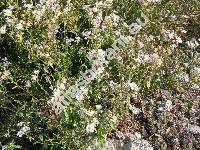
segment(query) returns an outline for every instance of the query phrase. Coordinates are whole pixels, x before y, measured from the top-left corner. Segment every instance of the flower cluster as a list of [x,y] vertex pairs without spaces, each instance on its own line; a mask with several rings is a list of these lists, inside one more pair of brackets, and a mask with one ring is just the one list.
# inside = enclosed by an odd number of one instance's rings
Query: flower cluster
[[1,76],[1,80],[5,80],[8,79],[8,78],[10,74],[9,70],[8,69],[9,63],[7,57],[6,57],[2,59],[3,61],[3,71]]
[[146,54],[142,51],[139,51],[138,56],[135,60],[137,63],[143,64],[147,63],[148,64],[153,63],[159,65],[157,66],[161,66],[162,62],[162,60],[157,53],[150,54]]
[[24,122],[20,122],[16,125],[19,127],[21,127],[20,131],[18,131],[17,136],[20,137],[21,137],[25,134],[30,130],[30,127],[25,124]]
[[[2,60],[0,70],[0,107],[1,111],[0,134],[1,139],[0,146],[4,149],[15,149],[21,147],[25,149],[35,149],[35,142],[39,148],[54,149],[98,149],[90,145],[95,141],[106,141],[106,149],[199,149],[199,108],[200,72],[199,63],[200,59],[199,46],[199,25],[198,5],[193,1],[186,3],[179,1],[143,0],[124,2],[111,0],[89,1],[36,0],[38,1],[23,0],[18,2],[8,1],[1,3],[0,20],[0,44],[1,50],[0,55]],[[18,120],[25,120],[30,123],[16,122]],[[16,134],[18,138],[13,138],[12,134]]]
[[[112,45],[111,44],[112,48],[109,48],[104,51],[101,49],[93,50],[89,52],[88,51],[87,57],[91,62],[92,60],[92,69],[86,70],[84,74],[82,71],[80,72],[81,76],[80,76],[78,81],[76,81],[76,84],[70,87],[70,88],[62,94],[70,101],[74,98],[76,98],[80,103],[80,101],[85,93],[87,93],[87,85],[93,80],[98,78],[103,72],[106,66],[107,67],[109,63],[109,62],[117,57],[117,52],[121,51],[120,50],[120,47],[116,45],[119,44],[124,47],[125,47],[125,44],[128,44],[128,38],[121,35],[120,36]],[[143,14],[142,13],[142,17],[145,18],[145,22],[143,24],[138,18],[137,21],[139,23],[132,23],[129,27],[129,29],[130,33],[136,35],[134,34],[138,33],[140,29],[141,31],[141,27],[147,23],[148,22],[148,18]],[[63,95],[60,103],[59,101],[58,107],[54,105],[56,105],[56,99],[53,97],[51,100],[50,104],[53,103],[55,109],[60,109],[61,107],[61,110],[54,110],[57,112],[62,112],[62,111],[64,108],[64,106],[62,106],[62,102],[64,104],[68,104],[68,102],[64,102],[64,100]],[[138,91],[138,87],[134,83],[130,83],[128,84],[132,90]],[[140,27],[139,29],[138,27],[139,25]],[[61,95],[60,93],[59,91],[59,95]],[[78,99],[77,97],[78,94]]]
[[86,127],[86,133],[93,133],[95,131],[95,127],[98,125],[99,121],[98,122],[97,118],[93,118],[92,123],[88,124]]

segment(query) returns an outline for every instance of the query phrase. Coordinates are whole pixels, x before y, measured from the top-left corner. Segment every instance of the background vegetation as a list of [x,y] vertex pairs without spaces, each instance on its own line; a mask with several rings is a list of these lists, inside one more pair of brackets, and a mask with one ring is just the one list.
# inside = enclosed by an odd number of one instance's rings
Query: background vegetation
[[[200,126],[200,104],[199,100],[200,72],[200,57],[199,53],[200,35],[200,2],[183,0],[164,0],[160,2],[132,0],[106,0],[102,1],[86,0],[43,0],[21,1],[8,0],[0,3],[0,55],[1,59],[0,67],[0,144],[3,149],[78,149],[86,149],[96,137],[100,143],[104,143],[107,138],[115,138],[122,139],[130,134],[140,133],[143,139],[147,140],[155,149],[200,149],[200,132],[190,132],[185,124]],[[116,59],[110,62],[109,66],[104,68],[100,78],[91,82],[88,87],[84,90],[84,94],[77,95],[73,102],[69,103],[65,111],[57,115],[48,103],[52,98],[61,99],[60,91],[66,91],[80,76],[80,72],[90,68],[92,64],[99,62],[90,60],[93,55],[102,60],[101,52],[111,47],[112,43],[121,35],[128,36],[129,42],[125,47],[121,47]],[[150,20],[135,37],[131,36],[127,26],[141,18],[141,13],[145,14]]]

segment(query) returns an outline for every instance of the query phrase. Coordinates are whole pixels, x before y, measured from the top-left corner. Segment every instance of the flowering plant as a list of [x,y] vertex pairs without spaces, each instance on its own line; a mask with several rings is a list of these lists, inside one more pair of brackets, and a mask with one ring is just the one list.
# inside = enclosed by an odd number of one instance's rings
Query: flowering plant
[[[91,148],[95,149],[95,145],[101,145],[120,148],[127,147],[131,148],[180,149],[200,149],[199,138],[199,86],[200,79],[199,74],[199,32],[199,8],[196,0],[185,3],[179,0],[175,1],[161,0],[127,0],[123,1],[105,0],[100,1],[88,0],[75,1],[71,0],[39,0],[35,1],[25,0],[16,1],[8,0],[0,3],[0,130],[0,146],[4,149],[84,149]],[[117,146],[110,143],[117,140]],[[126,139],[131,139],[128,145]],[[138,138],[132,140],[133,135]]]

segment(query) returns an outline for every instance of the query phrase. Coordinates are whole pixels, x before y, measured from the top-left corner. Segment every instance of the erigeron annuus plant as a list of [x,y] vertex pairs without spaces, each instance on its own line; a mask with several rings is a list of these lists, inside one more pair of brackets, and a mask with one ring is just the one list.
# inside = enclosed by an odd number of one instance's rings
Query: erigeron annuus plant
[[[105,136],[113,129],[117,129],[116,134],[119,138],[127,135],[124,133],[125,127],[122,130],[117,128],[118,120],[124,113],[128,113],[128,117],[124,117],[125,119],[131,117],[136,119],[130,122],[135,126],[133,131],[137,130],[148,138],[152,137],[155,139],[149,139],[157,148],[160,144],[156,141],[158,138],[145,133],[148,132],[155,132],[155,135],[160,134],[159,139],[165,137],[163,140],[168,139],[174,139],[174,137],[169,137],[170,133],[175,136],[170,130],[169,125],[174,131],[175,127],[171,125],[170,121],[176,122],[181,116],[180,112],[184,114],[190,114],[189,108],[192,107],[192,113],[198,106],[198,102],[191,104],[192,99],[183,97],[184,101],[181,94],[185,94],[190,85],[192,89],[199,89],[198,83],[199,79],[198,55],[195,51],[198,47],[197,43],[191,40],[187,36],[186,27],[182,25],[188,22],[186,18],[195,17],[186,13],[182,17],[182,2],[179,6],[179,1],[173,1],[158,3],[140,3],[140,5],[135,4],[135,1],[127,1],[123,4],[116,1],[109,0],[101,1],[65,1],[43,0],[32,3],[23,1],[20,5],[16,3],[7,3],[2,13],[3,21],[0,27],[2,50],[2,58],[6,57],[10,63],[8,67],[3,67],[10,72],[10,76],[5,72],[1,86],[4,88],[6,93],[4,106],[10,106],[6,109],[0,105],[10,125],[8,130],[4,127],[0,133],[2,135],[6,133],[8,138],[18,134],[19,129],[13,132],[12,127],[19,121],[25,118],[30,121],[30,130],[27,134],[22,134],[29,130],[29,127],[23,129],[18,135],[23,136],[23,140],[30,138],[30,140],[44,146],[43,149],[84,149],[91,141],[95,136],[99,140],[105,139]],[[108,67],[103,67],[100,62],[104,60],[103,56],[106,49],[121,35],[127,35],[128,26],[125,22],[131,22],[137,19],[138,12],[145,12],[151,21],[146,27],[137,26],[140,31],[135,37],[127,36],[128,40],[125,47],[120,46],[120,51],[117,55],[115,60],[111,61]],[[92,64],[99,65],[99,70],[96,70],[97,75],[101,73],[101,77],[93,81],[85,88],[83,88],[73,96],[77,101],[68,102],[63,100],[67,90],[72,85],[76,84],[77,80],[85,70],[91,68]],[[47,105],[48,100],[56,103],[56,100],[66,102],[65,113],[57,111],[55,114],[52,109],[64,106]],[[141,123],[138,119],[142,114],[149,123]],[[163,91],[168,91],[174,96],[168,97],[163,95]],[[181,103],[181,111],[176,112],[177,103]],[[9,113],[13,113],[15,117],[9,118]],[[175,7],[180,13],[170,10]],[[9,43],[7,40],[10,36],[13,41]],[[149,124],[148,130],[145,130],[145,124]],[[161,91],[155,96],[154,91]],[[177,137],[183,134],[178,131]],[[73,93],[73,90],[68,90],[69,94]],[[156,131],[156,126],[162,131]],[[144,124],[144,128],[139,125]],[[178,114],[178,118],[174,118]],[[191,116],[191,120],[195,120]],[[7,141],[7,137],[3,142]],[[136,14],[135,18],[132,16]]]
[[[56,35],[58,31],[60,25],[62,21],[66,22],[66,19],[70,18],[70,12],[72,8],[72,4],[69,0],[65,6],[61,6],[58,1],[42,1],[35,6],[26,4],[22,4],[22,7],[18,6],[14,6],[6,8],[2,13],[5,17],[5,23],[4,28],[7,27],[7,34],[17,40],[19,44],[22,49],[24,48],[28,50],[29,54],[29,58],[34,59],[39,58],[43,58],[49,61],[50,64],[58,57],[54,54],[60,52],[58,45],[57,47],[58,40],[56,39]],[[38,35],[37,32],[43,33]]]
[[[122,46],[124,47],[126,43],[127,44],[129,43],[128,38],[125,37],[121,35],[120,36],[112,45],[112,48],[108,48],[105,52],[101,49],[97,49],[97,53],[95,49],[92,51],[88,52],[87,56],[89,60],[92,60],[92,69],[86,70],[86,72],[84,74],[81,70],[80,74],[82,75],[76,83],[76,84],[72,86],[66,91],[62,93],[67,99],[68,100],[71,102],[71,100],[75,98],[80,102],[78,97],[78,100],[77,98],[77,93],[82,92],[82,88],[85,89],[91,81],[100,77],[98,76],[103,72],[105,68],[103,67],[107,67],[109,62],[108,61],[115,59],[117,55],[116,51],[117,52],[119,52],[121,47],[119,48],[117,45],[117,43]],[[136,19],[138,23],[132,23],[129,28],[129,31],[134,35],[138,33],[138,30],[140,30],[141,28],[138,29],[138,25],[139,26],[143,26],[148,22],[148,18],[143,14],[142,15],[144,18],[145,22],[143,24],[140,19]],[[57,113],[62,111],[65,108],[61,105],[67,105],[68,102],[64,101],[63,97],[62,95],[62,100],[58,99],[58,104],[56,104],[56,102],[55,97],[52,97],[51,103],[53,103],[54,109],[62,109],[60,110],[56,110]],[[100,80],[98,78],[98,83]],[[121,61],[122,57],[120,57],[120,58]],[[118,60],[119,58],[119,57],[117,57]],[[99,70],[99,68],[100,69],[100,73]],[[88,75],[89,73],[90,75],[90,76]],[[132,90],[132,85],[131,88]],[[106,60],[105,58],[106,56]],[[99,67],[100,64],[100,68]]]

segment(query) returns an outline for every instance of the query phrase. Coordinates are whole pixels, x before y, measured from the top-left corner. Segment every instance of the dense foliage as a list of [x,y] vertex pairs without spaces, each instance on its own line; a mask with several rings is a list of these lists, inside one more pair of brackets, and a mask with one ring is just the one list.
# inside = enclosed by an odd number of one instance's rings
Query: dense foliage
[[[196,127],[200,126],[200,93],[200,50],[200,2],[193,0],[188,1],[184,0],[105,0],[101,1],[89,0],[8,0],[0,3],[0,110],[0,144],[3,149],[67,149],[72,150],[87,149],[96,138],[102,145],[107,138],[117,138],[122,141],[126,135],[139,134],[155,149],[200,149],[200,131],[188,129],[187,123]],[[80,72],[90,69],[93,63],[99,64],[100,61],[93,60],[93,56],[104,61],[104,53],[121,35],[128,37],[128,43],[124,46],[119,46],[120,50],[115,59],[111,60],[107,66],[101,66],[99,78],[92,81],[86,88],[82,89],[82,93],[78,93],[72,101],[68,101],[62,93],[66,93],[68,88],[76,83],[77,79],[81,76]],[[150,21],[134,36],[129,33],[129,25],[141,17],[142,12]],[[52,103],[48,103],[53,99],[65,99],[67,104],[64,111],[58,114],[52,107]]]

